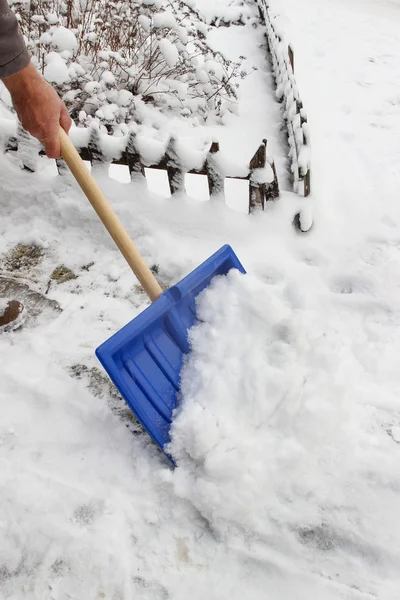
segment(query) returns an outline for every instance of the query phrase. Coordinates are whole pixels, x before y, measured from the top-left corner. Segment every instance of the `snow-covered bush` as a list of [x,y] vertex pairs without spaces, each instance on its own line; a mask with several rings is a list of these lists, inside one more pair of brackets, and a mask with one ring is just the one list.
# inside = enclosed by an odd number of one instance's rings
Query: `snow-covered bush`
[[12,5],[34,59],[48,81],[53,84],[65,101],[75,121],[87,124],[94,119],[99,121],[111,131],[122,127],[133,120],[140,121],[139,105],[152,104],[165,112],[173,111],[199,122],[206,119],[211,114],[222,116],[234,106],[237,95],[238,79],[246,75],[241,69],[241,62],[229,62],[219,53],[212,50],[207,42],[208,26],[189,4],[180,0],[122,0],[115,2],[100,0],[33,0],[29,2],[14,1]]
[[229,0],[229,3],[215,2],[202,7],[202,14],[208,24],[218,27],[224,26],[228,27],[232,25],[244,25],[250,21],[256,23],[257,21],[258,12],[254,0]]

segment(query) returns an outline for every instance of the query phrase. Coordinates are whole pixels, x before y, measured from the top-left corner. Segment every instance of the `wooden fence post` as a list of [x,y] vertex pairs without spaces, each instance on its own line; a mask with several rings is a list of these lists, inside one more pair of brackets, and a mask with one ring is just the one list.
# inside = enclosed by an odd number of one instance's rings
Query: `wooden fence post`
[[210,148],[205,162],[204,169],[206,171],[207,175],[210,198],[223,194],[224,190],[224,179],[220,174],[218,165],[216,159],[216,155],[219,151],[219,142],[213,142]]
[[125,152],[123,154],[129,169],[130,176],[132,181],[136,181],[141,178],[145,176],[144,166],[141,161],[141,157],[136,145],[136,133],[132,132],[129,136],[128,141]]
[[273,181],[267,184],[266,185],[265,195],[266,201],[273,200],[277,200],[279,197],[279,187],[277,173],[274,161],[273,160],[270,164],[271,167],[274,175],[274,177]]
[[253,173],[260,169],[264,168],[266,164],[266,149],[267,141],[265,138],[262,143],[251,160],[249,165],[251,171],[249,181],[249,214],[253,212],[257,208],[262,208],[264,211],[265,191],[265,184],[252,179]]
[[[306,197],[310,195],[311,191],[311,178],[310,167],[305,174],[299,173],[299,177],[301,174],[304,184],[304,196]],[[302,126],[307,123],[307,116],[303,108],[300,112],[300,125]],[[303,129],[303,143],[306,147],[308,145],[308,141],[305,134]]]
[[294,75],[294,51],[290,44],[289,46],[288,44],[288,53],[290,64]]
[[255,0],[258,9],[260,21],[262,25],[265,25],[265,21],[264,16],[262,9],[263,8],[259,5],[258,0]]
[[310,195],[311,191],[311,174],[310,169],[308,169],[306,174],[304,177],[304,196],[306,197]]
[[88,152],[89,158],[92,168],[92,169],[102,165],[107,162],[105,158],[101,149],[100,142],[100,137],[98,129],[93,127],[90,137],[88,145]]
[[168,145],[166,151],[165,160],[166,158],[166,165],[171,195],[181,192],[185,190],[184,181],[184,174],[180,162],[179,158],[176,151],[176,144],[175,139],[171,137]]
[[249,214],[259,207],[264,211],[265,201],[276,200],[279,196],[279,188],[276,169],[273,160],[269,163],[274,174],[274,178],[272,182],[260,181],[257,175],[257,171],[266,167],[267,161],[267,155],[266,151],[267,145],[267,140],[263,139],[262,143],[251,160],[250,162],[249,191]]

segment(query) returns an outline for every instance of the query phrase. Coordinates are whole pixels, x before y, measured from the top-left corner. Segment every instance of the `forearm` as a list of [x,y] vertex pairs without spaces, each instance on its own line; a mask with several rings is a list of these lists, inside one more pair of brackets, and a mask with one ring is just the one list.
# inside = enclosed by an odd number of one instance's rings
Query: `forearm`
[[9,8],[7,0],[0,0],[0,79],[11,76],[25,68],[28,64],[30,60],[29,54],[18,26],[18,23],[15,15]]
[[40,74],[31,62],[29,61],[25,67],[13,74],[3,78],[3,82],[11,94],[13,99],[16,94],[23,95],[26,102],[27,102],[35,98],[35,93],[37,86],[41,87],[43,84],[43,79]]

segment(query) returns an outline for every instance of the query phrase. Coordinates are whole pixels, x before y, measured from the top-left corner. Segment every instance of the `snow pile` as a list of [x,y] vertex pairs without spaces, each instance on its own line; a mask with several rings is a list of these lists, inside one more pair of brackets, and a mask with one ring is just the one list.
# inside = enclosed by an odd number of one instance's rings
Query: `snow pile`
[[[397,495],[389,482],[398,482],[397,452],[377,421],[376,401],[379,394],[386,407],[395,401],[392,391],[379,392],[374,379],[353,352],[353,343],[362,343],[363,324],[352,322],[351,338],[340,327],[343,317],[328,305],[320,315],[306,302],[301,311],[293,311],[284,296],[256,278],[233,271],[227,277],[215,279],[198,300],[199,325],[191,330],[192,352],[182,374],[182,405],[174,422],[169,450],[177,462],[177,470],[165,477],[179,497],[190,501],[206,520],[217,538],[229,546],[246,549],[254,555],[275,547],[275,552],[306,568],[313,568],[316,563],[327,576],[347,582],[364,581],[372,571],[377,578],[383,577],[400,558],[400,549],[391,523]],[[376,496],[377,481],[387,481],[390,488]]]

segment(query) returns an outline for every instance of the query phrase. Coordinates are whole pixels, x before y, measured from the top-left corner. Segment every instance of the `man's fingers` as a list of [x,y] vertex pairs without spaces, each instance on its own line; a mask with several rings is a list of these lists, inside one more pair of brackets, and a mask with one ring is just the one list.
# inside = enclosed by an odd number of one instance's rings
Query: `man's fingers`
[[[57,126],[52,134],[41,140],[45,147],[46,153],[49,158],[60,158],[61,154],[60,143],[59,127],[57,123]],[[61,108],[59,120],[59,125],[68,133],[72,123],[68,113],[65,106],[62,106]]]
[[58,128],[55,133],[41,140],[45,148],[46,153],[49,158],[53,158],[55,159],[60,158],[61,154],[60,145],[60,138]]
[[61,110],[60,119],[60,124],[63,129],[68,133],[69,130],[71,126],[72,122],[70,117],[65,106],[63,105]]

